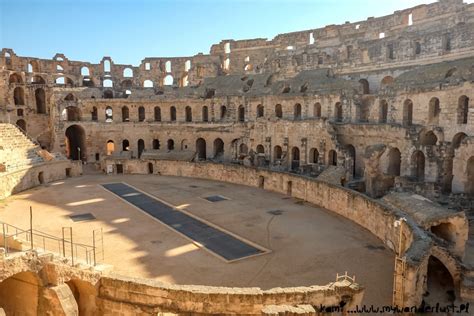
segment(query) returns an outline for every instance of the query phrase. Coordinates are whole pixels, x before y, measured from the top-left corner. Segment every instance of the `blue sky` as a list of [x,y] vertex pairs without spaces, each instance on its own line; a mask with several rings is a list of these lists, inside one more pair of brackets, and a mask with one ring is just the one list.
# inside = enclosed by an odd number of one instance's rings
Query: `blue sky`
[[394,1],[376,0],[197,0],[20,0],[0,0],[0,47],[12,48],[19,55],[46,58],[51,58],[57,53],[63,53],[70,59],[98,63],[103,56],[111,56],[115,63],[138,65],[144,57],[190,56],[201,52],[208,53],[211,45],[225,39],[272,38],[277,34],[320,27],[330,24],[340,24],[346,21],[354,22],[372,16],[376,17],[390,14],[394,11],[425,3],[435,2],[431,0],[400,0]]

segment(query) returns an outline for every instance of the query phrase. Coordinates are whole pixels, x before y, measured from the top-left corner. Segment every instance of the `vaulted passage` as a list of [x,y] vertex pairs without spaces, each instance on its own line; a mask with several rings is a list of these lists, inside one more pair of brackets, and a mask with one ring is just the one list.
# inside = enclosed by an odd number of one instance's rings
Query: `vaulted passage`
[[85,143],[85,134],[84,130],[81,126],[77,125],[72,125],[66,129],[66,142],[67,158],[74,160],[86,160]]
[[228,261],[240,259],[250,256],[264,253],[264,251],[248,244],[245,242],[225,232],[207,224],[176,209],[168,205],[163,203],[157,199],[143,193],[124,183],[111,183],[102,185],[102,186],[122,199],[133,205],[179,233],[195,241],[207,249]]
[[38,301],[40,281],[37,275],[31,272],[21,272],[10,277],[0,283],[0,307],[2,307],[7,315],[20,315],[31,316],[38,315]]

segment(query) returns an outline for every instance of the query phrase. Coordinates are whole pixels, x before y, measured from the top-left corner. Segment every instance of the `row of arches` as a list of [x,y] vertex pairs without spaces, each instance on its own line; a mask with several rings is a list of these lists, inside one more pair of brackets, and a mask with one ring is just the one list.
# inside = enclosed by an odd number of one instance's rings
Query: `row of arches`
[[[46,112],[46,96],[45,92],[43,88],[37,88],[34,92],[35,99],[36,111],[39,114],[45,114]],[[22,106],[26,105],[25,99],[25,95],[23,87],[16,87],[13,91],[13,95],[14,105],[17,106]]]

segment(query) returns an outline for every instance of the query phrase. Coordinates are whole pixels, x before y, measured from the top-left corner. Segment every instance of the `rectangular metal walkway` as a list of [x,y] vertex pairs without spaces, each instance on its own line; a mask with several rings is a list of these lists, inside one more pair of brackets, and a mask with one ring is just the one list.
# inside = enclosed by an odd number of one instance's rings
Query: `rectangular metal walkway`
[[255,247],[225,232],[207,224],[176,209],[124,183],[111,183],[107,184],[101,184],[104,188],[152,216],[164,224],[169,226],[213,252],[226,260],[231,261],[241,259],[250,256],[264,253],[265,251]]

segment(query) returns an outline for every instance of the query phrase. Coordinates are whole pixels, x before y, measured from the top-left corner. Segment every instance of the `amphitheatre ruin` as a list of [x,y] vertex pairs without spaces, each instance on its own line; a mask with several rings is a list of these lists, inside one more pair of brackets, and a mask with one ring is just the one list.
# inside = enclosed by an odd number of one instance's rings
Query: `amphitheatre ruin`
[[18,56],[12,48],[2,48],[0,58],[0,315],[348,315],[360,306],[423,307],[437,305],[473,306],[463,314],[474,316],[474,5],[458,0],[440,0],[434,3],[408,8],[386,16],[279,35],[272,39],[224,40],[210,47],[210,53],[184,57],[146,57],[137,65],[117,64],[108,55],[97,63],[71,60],[61,52],[49,59]]

